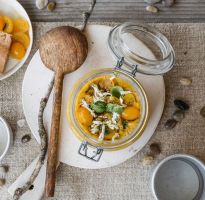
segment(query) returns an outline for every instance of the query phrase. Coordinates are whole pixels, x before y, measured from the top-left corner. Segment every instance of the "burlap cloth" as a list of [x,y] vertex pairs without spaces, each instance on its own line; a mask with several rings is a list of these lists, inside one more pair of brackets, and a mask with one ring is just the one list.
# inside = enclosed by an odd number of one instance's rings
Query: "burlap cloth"
[[[141,162],[144,155],[148,150],[149,145],[146,145],[141,152],[126,162],[116,167],[98,170],[88,170],[70,167],[62,163],[58,169],[57,178],[56,191],[54,199],[63,200],[149,200],[153,199],[150,189],[150,178],[154,167],[163,157],[176,153],[186,153],[194,155],[205,161],[205,119],[200,116],[199,112],[201,107],[205,105],[205,24],[194,24],[151,24],[162,32],[169,39],[175,50],[176,54],[176,64],[172,71],[165,75],[166,93],[166,100],[165,109],[162,118],[154,136],[149,143],[156,141],[161,143],[162,153],[156,160],[153,165],[144,167]],[[8,193],[7,188],[24,170],[37,155],[39,149],[36,141],[32,136],[32,140],[26,144],[21,144],[21,137],[27,133],[31,133],[27,125],[22,128],[17,127],[17,121],[24,118],[21,99],[21,90],[24,73],[29,62],[37,48],[39,36],[52,27],[65,24],[66,23],[33,23],[34,33],[34,44],[32,52],[26,64],[15,74],[6,80],[0,82],[0,114],[4,116],[11,125],[14,133],[14,145],[2,163],[8,165],[9,169],[6,186],[0,188],[0,200],[12,199]],[[173,129],[169,131],[164,128],[165,121],[170,118],[175,108],[173,104],[173,100],[178,97],[185,99],[190,105],[190,109],[187,113],[184,120]],[[187,87],[180,85],[179,81],[182,76],[192,77],[193,84]]]

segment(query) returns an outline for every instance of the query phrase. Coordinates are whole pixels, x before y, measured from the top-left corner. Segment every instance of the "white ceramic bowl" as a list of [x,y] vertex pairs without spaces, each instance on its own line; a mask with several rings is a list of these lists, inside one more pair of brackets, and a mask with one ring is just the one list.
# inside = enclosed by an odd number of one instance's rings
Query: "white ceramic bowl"
[[168,157],[161,161],[154,170],[151,182],[151,186],[153,195],[156,200],[205,200],[205,165],[197,158],[190,155],[182,154],[177,154]]
[[0,116],[0,161],[4,158],[12,144],[13,144],[13,134],[11,129],[9,125],[4,118]]
[[7,78],[13,74],[20,68],[21,68],[27,59],[30,53],[32,47],[33,39],[33,32],[31,22],[29,17],[27,13],[20,3],[18,1],[14,0],[0,0],[0,15],[6,15],[10,16],[14,18],[21,17],[27,20],[29,24],[29,30],[30,44],[23,59],[20,61],[18,61],[14,59],[9,58],[8,62],[6,66],[5,72],[2,74],[0,74],[0,80],[6,79]]

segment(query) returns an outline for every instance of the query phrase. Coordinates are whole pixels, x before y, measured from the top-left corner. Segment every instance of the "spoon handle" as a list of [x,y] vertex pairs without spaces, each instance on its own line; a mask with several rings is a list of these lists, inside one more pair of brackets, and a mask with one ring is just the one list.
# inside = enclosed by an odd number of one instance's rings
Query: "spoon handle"
[[50,139],[48,149],[48,155],[47,166],[46,175],[45,192],[45,196],[48,197],[52,197],[54,196],[55,184],[56,174],[56,170],[58,159],[57,161],[58,154],[58,150],[59,130],[60,125],[61,105],[62,98],[63,78],[63,74],[59,71],[57,71],[55,75],[54,88],[53,106],[52,117],[52,122],[51,126]]

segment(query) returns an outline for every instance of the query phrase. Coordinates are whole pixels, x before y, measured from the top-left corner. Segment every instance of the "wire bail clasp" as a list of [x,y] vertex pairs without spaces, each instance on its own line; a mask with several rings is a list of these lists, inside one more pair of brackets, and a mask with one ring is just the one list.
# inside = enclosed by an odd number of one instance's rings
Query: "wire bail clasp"
[[122,68],[123,64],[125,63],[124,58],[125,57],[121,57],[119,61],[118,59],[116,66],[115,65],[115,69],[123,71],[130,74],[131,76],[135,77],[135,76],[138,71],[138,65],[132,65],[132,66],[131,70],[126,69]]
[[102,155],[103,151],[103,149],[96,147],[95,147],[91,145],[86,141],[83,141],[80,146],[79,150],[78,151],[79,154],[85,157],[90,160],[97,162],[99,161]]

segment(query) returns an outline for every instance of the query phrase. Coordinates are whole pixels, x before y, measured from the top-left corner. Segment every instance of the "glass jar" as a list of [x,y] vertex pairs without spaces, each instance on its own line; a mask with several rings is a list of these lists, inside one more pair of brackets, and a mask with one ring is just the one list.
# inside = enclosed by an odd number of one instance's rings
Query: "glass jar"
[[[72,128],[77,137],[88,142],[90,144],[96,147],[105,149],[106,150],[115,150],[123,148],[131,144],[139,138],[143,132],[145,128],[148,118],[148,113],[149,109],[147,97],[145,92],[143,88],[139,82],[134,78],[128,74],[122,71],[113,69],[102,69],[100,70],[94,70],[83,77],[77,82],[71,95],[70,100],[68,106],[69,106],[67,110],[68,112],[67,114],[70,124],[72,124]],[[137,92],[141,105],[141,116],[139,122],[132,132],[126,136],[121,139],[114,141],[105,141],[99,142],[99,141],[88,134],[81,128],[77,120],[76,115],[76,109],[75,104],[77,100],[77,96],[82,87],[87,83],[95,78],[104,76],[107,75],[112,77],[113,76],[125,80],[128,84],[133,86],[134,90]]]
[[[82,77],[75,85],[68,102],[67,116],[70,125],[73,131],[80,140],[83,141],[79,149],[80,154],[92,160],[97,161],[99,160],[102,154],[103,150],[116,150],[124,148],[130,145],[138,139],[142,135],[147,123],[149,114],[149,105],[146,93],[140,83],[135,78],[135,73],[140,73],[150,75],[159,75],[168,72],[173,67],[175,60],[174,50],[166,37],[150,26],[143,24],[129,23],[125,23],[114,27],[110,32],[108,38],[108,45],[112,54],[116,59],[116,66],[112,69],[109,68],[105,69],[94,70]],[[139,122],[131,133],[121,139],[114,141],[99,141],[91,136],[82,129],[77,120],[76,115],[75,105],[78,93],[83,86],[91,80],[104,75],[114,75],[124,80],[134,87],[134,89],[139,96],[141,105],[141,114]],[[144,53],[138,50],[143,46],[146,46],[148,50],[152,52],[155,55],[152,57],[147,57]],[[88,156],[87,151],[89,146],[97,148],[94,155]]]

